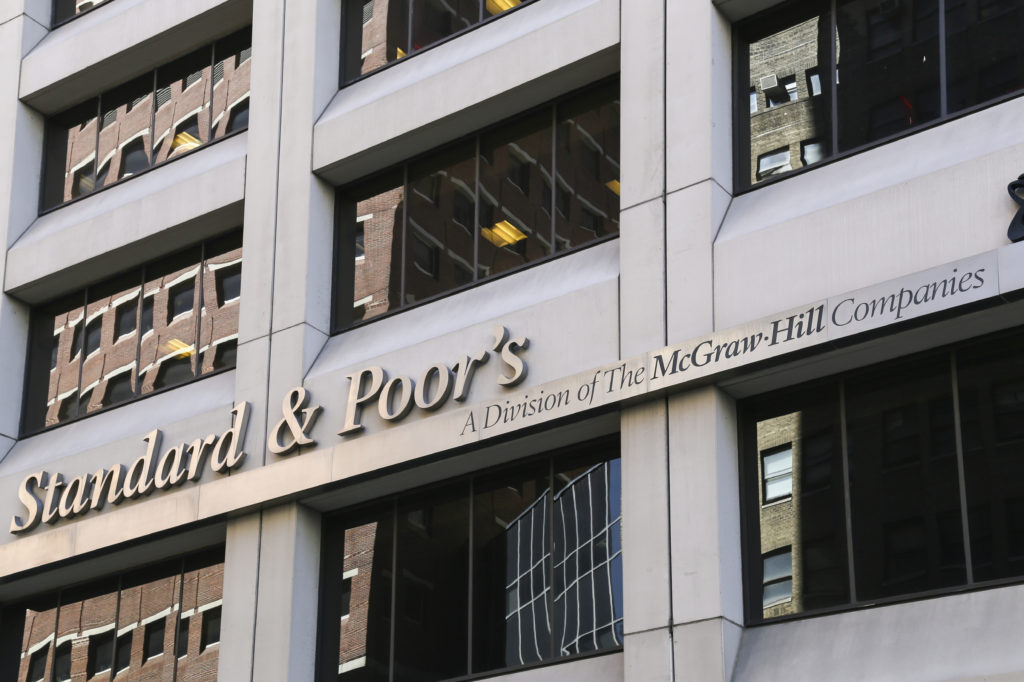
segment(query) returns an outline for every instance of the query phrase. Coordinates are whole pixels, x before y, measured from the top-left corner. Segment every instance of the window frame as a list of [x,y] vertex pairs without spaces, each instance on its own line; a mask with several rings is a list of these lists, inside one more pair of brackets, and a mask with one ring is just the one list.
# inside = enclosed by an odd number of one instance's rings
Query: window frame
[[[26,438],[74,423],[193,383],[235,369],[235,366],[215,368],[205,374],[198,370],[191,379],[164,387],[155,388],[147,393],[140,393],[138,387],[133,398],[100,407],[90,412],[83,411],[55,424],[32,429],[28,427],[30,406],[38,397],[37,392],[29,389],[33,382],[33,372],[42,376],[41,367],[50,367],[50,354],[33,353],[36,309],[45,309],[54,302],[71,297],[67,295],[33,307],[30,317],[30,328],[28,336],[25,370],[25,389],[22,393],[22,408],[19,422],[20,438]],[[83,312],[88,304],[88,292],[90,288],[138,271],[140,275],[140,292],[141,302],[137,303],[137,325],[135,331],[140,339],[156,328],[152,323],[147,331],[142,331],[142,317],[146,301],[154,301],[154,296],[144,296],[146,266],[154,265],[191,249],[200,248],[199,303],[195,313],[196,336],[195,353],[200,356],[199,343],[202,330],[201,312],[204,307],[203,275],[208,257],[207,246],[226,238],[241,238],[244,233],[240,225],[157,259],[151,260],[131,269],[73,291],[73,295],[81,295],[83,302]],[[85,343],[83,337],[71,358],[80,354],[79,362],[84,364],[87,358],[85,354]],[[81,336],[86,337],[84,316],[81,325]],[[137,346],[135,363],[137,367],[139,359]],[[77,394],[76,401],[81,401],[81,394]]]
[[[346,0],[342,3],[341,14],[341,33],[339,47],[339,72],[338,89],[340,90],[399,64],[407,61],[411,58],[427,52],[535,3],[540,0],[523,0],[517,5],[498,14],[486,17],[474,24],[459,30],[441,39],[416,50],[407,52],[405,56],[391,61],[373,70],[346,80],[348,45],[348,30],[347,21],[360,20],[359,31],[370,22],[362,23],[363,5],[367,0]],[[407,34],[411,36],[413,29],[412,22],[407,19]],[[486,14],[485,0],[480,0],[482,11]],[[409,14],[412,14],[412,0],[409,0]],[[360,49],[360,55],[364,52]]]
[[[938,117],[909,128],[843,151],[838,150],[836,111],[836,88],[829,86],[831,101],[828,117],[831,125],[831,144],[825,157],[809,166],[793,169],[776,176],[768,175],[754,183],[750,182],[751,146],[749,130],[751,113],[746,105],[749,100],[749,45],[757,40],[769,36],[813,15],[813,9],[822,6],[807,0],[784,1],[738,22],[732,26],[733,160],[734,194],[738,196],[830,164],[923,132],[1023,96],[1024,88],[997,96],[953,112],[948,110],[941,88],[941,83],[947,82],[948,59],[939,59],[940,80],[940,110]],[[839,0],[827,0],[832,39],[830,63],[825,74],[836,74],[836,7]],[[946,4],[949,0],[938,0],[938,14],[943,21],[940,25],[938,37],[941,47],[941,53],[944,57],[949,36],[942,33]],[[810,80],[805,73],[805,83],[808,87],[808,98],[822,96],[810,94]],[[819,78],[824,91],[825,83],[819,66]],[[768,111],[767,101],[765,107],[757,112]]]
[[[763,508],[774,503],[761,504],[761,451],[757,450],[756,402],[769,396],[788,405],[798,394],[833,389],[838,393],[836,422],[841,432],[834,437],[841,441],[843,470],[836,472],[838,491],[846,508],[845,549],[846,579],[851,586],[855,583],[854,522],[851,513],[849,468],[846,441],[845,386],[846,381],[888,366],[896,367],[929,358],[948,358],[958,369],[952,373],[951,390],[954,397],[954,421],[958,435],[967,422],[960,404],[959,353],[969,352],[975,347],[1024,334],[1024,327],[1017,326],[825,376],[756,393],[737,401],[738,440],[737,444],[743,585],[744,621],[745,627],[759,627],[833,614],[917,601],[930,598],[1024,584],[1024,571],[1014,576],[990,578],[974,577],[952,585],[878,597],[855,596],[851,590],[844,603],[765,618],[762,613],[763,559],[785,547],[765,552],[761,550],[760,515]],[[961,521],[960,530],[964,533],[964,566],[971,566],[973,549],[970,540],[973,520]],[[967,478],[961,463],[958,473],[960,499],[968,501]],[[955,457],[962,463],[969,456],[963,434],[959,435]],[[936,563],[932,569],[943,569],[942,563]],[[814,488],[806,492],[819,493],[821,488]]]
[[[547,254],[530,261],[495,274],[475,272],[471,281],[409,303],[403,302],[398,306],[368,319],[341,323],[351,309],[353,301],[339,300],[338,292],[344,287],[344,280],[350,273],[338,265],[356,262],[354,243],[341,216],[340,202],[336,200],[335,204],[332,270],[331,335],[341,334],[463,292],[580,252],[619,238],[619,231],[597,236],[583,244],[563,249],[550,249]],[[415,191],[409,170],[418,163],[476,139],[476,154],[481,163],[477,163],[476,182],[480,186],[481,166],[486,159],[479,141],[489,134],[510,126],[546,110],[551,110],[554,129],[558,131],[558,107],[590,91],[596,91],[605,87],[620,86],[619,74],[594,82],[483,128],[479,129],[424,152],[335,188],[335,196],[349,188],[370,184],[387,176],[401,176],[401,188],[408,191],[402,203],[408,203],[408,195]],[[414,228],[411,220],[406,226],[406,209],[403,205],[403,228],[396,239],[404,239],[397,268],[402,279],[408,263],[408,236]],[[550,197],[550,207],[546,212],[551,221],[554,243],[558,241],[558,216],[567,217],[558,207],[560,191],[555,190]],[[478,221],[487,194],[478,190],[475,212]],[[554,152],[557,156],[559,142],[564,136],[559,135],[553,142]],[[478,231],[478,226],[469,225],[468,230]],[[620,201],[619,210],[620,219],[622,206]]]

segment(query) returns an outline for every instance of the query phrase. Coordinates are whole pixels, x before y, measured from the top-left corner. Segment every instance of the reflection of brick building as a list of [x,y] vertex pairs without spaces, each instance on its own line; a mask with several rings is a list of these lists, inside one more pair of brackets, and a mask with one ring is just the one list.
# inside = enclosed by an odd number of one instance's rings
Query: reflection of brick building
[[367,666],[367,652],[370,647],[368,619],[371,597],[375,600],[379,598],[375,590],[386,589],[390,592],[390,584],[373,586],[375,549],[378,538],[378,523],[370,523],[346,530],[344,539],[346,554],[344,558],[343,591],[343,600],[347,600],[347,614],[343,611],[341,626],[339,657],[339,673]]
[[27,612],[18,682],[80,682],[115,679],[127,682],[210,682],[216,680],[220,634],[220,605],[223,592],[223,563],[179,572],[180,563],[175,561],[172,567],[135,578],[125,576],[119,588],[117,579],[86,587],[86,591],[65,590],[59,607]]

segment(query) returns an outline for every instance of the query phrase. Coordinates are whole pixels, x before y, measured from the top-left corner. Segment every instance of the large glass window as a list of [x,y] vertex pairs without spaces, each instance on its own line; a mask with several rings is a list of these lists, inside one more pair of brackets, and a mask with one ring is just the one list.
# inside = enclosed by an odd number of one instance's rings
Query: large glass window
[[535,0],[343,0],[344,24],[342,67],[342,84],[431,46],[445,39]]
[[58,424],[215,371],[234,366],[237,341],[241,263],[241,233],[237,231],[94,285],[85,290],[33,310],[24,423],[24,431],[31,432]]
[[745,538],[748,618],[754,621],[972,585],[994,580],[1024,577],[1024,503],[1015,483],[1024,472],[1024,331],[1019,330],[948,349],[930,352],[831,379],[743,401],[743,491],[749,532]]
[[0,651],[20,653],[0,660],[0,678],[22,682],[59,682],[67,680],[105,681],[116,679],[160,680],[167,682],[207,682],[217,679],[218,654],[216,648],[200,651],[197,636],[189,638],[187,624],[216,611],[218,620],[223,590],[223,549],[213,549],[104,579],[42,595],[3,610],[4,627],[0,631]]
[[526,463],[390,500],[358,512],[343,514],[328,525],[325,572],[327,607],[322,619],[322,679],[344,682],[427,682],[510,668],[621,646],[623,639],[620,471],[617,440],[603,439]]
[[619,213],[619,118],[618,83],[608,83],[552,104],[515,121],[502,124],[362,182],[339,189],[336,198],[336,243],[334,328],[338,330],[392,311],[618,233]]
[[52,24],[55,26],[75,17],[84,12],[93,8],[104,4],[111,0],[53,0],[53,17]]
[[210,141],[247,127],[251,55],[251,31],[247,28],[135,79],[47,120],[42,201],[42,210],[49,209],[135,175],[155,165],[177,157]]
[[743,79],[736,86],[738,95],[749,92],[749,108],[737,98],[738,148],[737,180],[745,186],[896,136],[947,116],[1024,90],[1024,43],[1018,39],[1024,28],[1024,0],[985,2],[978,0],[923,0],[880,2],[873,0],[831,0],[827,2],[802,2],[766,12],[738,26],[737,57]]

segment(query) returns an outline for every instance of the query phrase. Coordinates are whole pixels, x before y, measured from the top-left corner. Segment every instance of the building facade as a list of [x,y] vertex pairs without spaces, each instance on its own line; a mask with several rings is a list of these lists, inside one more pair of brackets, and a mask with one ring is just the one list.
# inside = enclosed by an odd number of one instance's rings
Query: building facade
[[0,679],[27,682],[134,680],[380,682],[462,680],[1024,680],[1024,655],[1015,640],[1024,598],[1024,250],[1006,231],[1024,205],[1024,106],[1024,3],[1020,0],[188,0],[0,0],[0,232],[6,236],[0,303],[0,513]]

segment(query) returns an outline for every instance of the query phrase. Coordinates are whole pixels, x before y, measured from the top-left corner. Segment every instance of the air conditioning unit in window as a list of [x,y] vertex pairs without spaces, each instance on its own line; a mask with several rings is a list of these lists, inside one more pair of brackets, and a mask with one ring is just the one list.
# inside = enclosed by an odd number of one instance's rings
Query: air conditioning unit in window
[[760,87],[763,92],[773,90],[778,87],[778,77],[774,74],[773,74],[760,78]]

